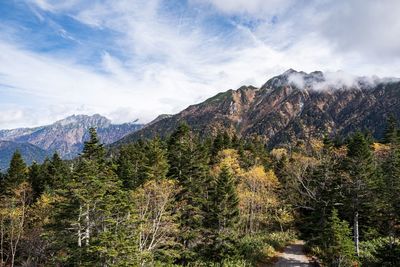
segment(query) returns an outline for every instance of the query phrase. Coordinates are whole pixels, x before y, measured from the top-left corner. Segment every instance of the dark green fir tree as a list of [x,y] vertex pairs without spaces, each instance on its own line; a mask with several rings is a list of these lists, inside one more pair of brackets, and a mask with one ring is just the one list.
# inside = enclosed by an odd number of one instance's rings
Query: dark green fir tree
[[223,166],[220,173],[216,179],[214,185],[214,187],[210,194],[210,201],[206,224],[209,232],[207,245],[205,249],[207,257],[211,257],[214,261],[219,261],[234,254],[235,247],[234,244],[236,240],[235,230],[239,217],[239,199],[236,190],[235,179],[227,166]]
[[28,176],[28,169],[22,157],[21,153],[17,150],[16,150],[13,155],[11,160],[9,168],[3,180],[3,185],[2,192],[4,193],[10,190],[11,190],[23,182],[27,180]]

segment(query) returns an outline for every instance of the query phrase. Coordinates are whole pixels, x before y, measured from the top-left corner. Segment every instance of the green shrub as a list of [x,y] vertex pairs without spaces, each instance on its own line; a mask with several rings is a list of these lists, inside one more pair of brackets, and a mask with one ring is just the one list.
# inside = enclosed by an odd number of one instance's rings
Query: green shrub
[[372,240],[366,241],[360,243],[360,260],[364,266],[397,266],[400,261],[400,243],[390,243],[389,238],[377,238]]
[[295,239],[296,239],[296,235],[295,232],[291,231],[287,231],[283,232],[274,232],[267,235],[266,236],[265,243],[266,243],[272,246],[274,249],[279,250],[283,249],[286,245]]
[[368,265],[373,265],[379,261],[376,257],[377,252],[379,248],[383,246],[385,242],[385,238],[378,238],[372,240],[360,242],[360,253],[359,257],[361,262],[365,265],[370,266]]
[[247,236],[239,240],[238,245],[238,250],[239,254],[242,258],[249,259],[253,262],[257,262],[257,261],[261,260],[261,252],[263,248],[265,245],[265,241],[263,237],[264,236]]
[[253,263],[262,262],[269,262],[275,255],[277,250],[279,250],[283,248],[295,238],[294,232],[276,232],[267,234],[265,233],[260,233],[256,235],[246,236],[238,241],[238,251],[240,258],[247,259]]

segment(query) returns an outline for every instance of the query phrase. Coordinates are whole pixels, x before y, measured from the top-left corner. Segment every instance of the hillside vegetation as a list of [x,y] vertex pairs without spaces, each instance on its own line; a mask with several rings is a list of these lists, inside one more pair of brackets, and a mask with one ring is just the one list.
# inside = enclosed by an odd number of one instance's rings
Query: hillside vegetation
[[180,124],[168,138],[139,141],[122,146],[116,156],[107,157],[94,129],[90,129],[90,139],[85,144],[82,155],[73,165],[68,165],[56,154],[41,165],[35,164],[27,168],[19,153],[14,154],[8,173],[1,177],[0,231],[1,235],[0,266],[253,266],[271,261],[277,250],[281,249],[297,235],[306,240],[310,253],[318,256],[326,266],[352,266],[360,262],[365,266],[395,266],[400,260],[399,228],[400,224],[400,162],[399,131],[393,118],[388,124],[384,141],[378,143],[367,134],[357,132],[343,142],[326,139],[299,143],[289,148],[278,148],[268,151],[262,138],[255,137],[242,139],[227,133],[220,133],[213,137],[200,139],[186,124]]

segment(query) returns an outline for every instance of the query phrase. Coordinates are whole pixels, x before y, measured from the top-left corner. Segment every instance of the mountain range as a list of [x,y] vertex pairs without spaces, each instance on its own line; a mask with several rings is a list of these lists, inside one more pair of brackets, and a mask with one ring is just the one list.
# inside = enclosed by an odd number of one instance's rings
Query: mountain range
[[112,143],[120,139],[126,135],[144,127],[136,122],[120,124],[112,124],[110,120],[100,115],[96,114],[91,116],[85,115],[73,115],[58,121],[50,125],[33,128],[22,128],[10,130],[0,130],[0,169],[4,169],[8,167],[9,160],[16,149],[20,151],[27,163],[30,163],[34,160],[40,162],[56,151],[63,159],[71,159],[77,156],[82,150],[84,142],[88,139],[88,130],[91,126],[96,128],[100,139],[103,143],[108,144]]
[[244,137],[255,135],[263,137],[269,147],[290,143],[296,140],[308,140],[314,138],[321,138],[325,135],[338,136],[345,136],[358,129],[363,130],[368,130],[377,138],[382,138],[388,116],[392,115],[399,120],[400,116],[400,81],[396,79],[382,79],[375,77],[353,77],[340,72],[334,73],[323,73],[318,71],[309,73],[301,72],[290,69],[282,74],[271,78],[262,87],[243,86],[236,90],[230,90],[218,94],[199,104],[190,106],[178,114],[164,117],[142,129],[126,136],[112,146],[117,146],[143,138],[150,138],[156,136],[166,136],[172,132],[178,124],[185,122],[194,130],[201,135],[215,134],[219,131],[226,131]]
[[28,163],[35,160],[40,162],[47,156],[57,151],[63,159],[72,159],[81,152],[84,142],[88,137],[88,128],[96,127],[101,141],[115,148],[139,139],[168,136],[180,123],[185,122],[201,136],[212,135],[223,131],[243,137],[261,136],[270,148],[291,143],[300,140],[309,140],[327,135],[344,137],[358,129],[370,131],[375,138],[382,138],[388,116],[393,115],[398,121],[400,117],[400,79],[382,79],[375,77],[355,77],[339,73],[324,73],[317,71],[309,73],[301,72],[290,69],[282,74],[271,78],[261,87],[243,86],[238,89],[219,93],[203,102],[189,107],[175,115],[161,115],[151,122],[145,125],[136,122],[121,124],[112,124],[110,120],[98,114],[92,116],[82,115],[73,115],[50,125],[33,128],[23,128],[11,130],[0,130],[0,168],[4,170],[7,166],[13,152],[18,148]]

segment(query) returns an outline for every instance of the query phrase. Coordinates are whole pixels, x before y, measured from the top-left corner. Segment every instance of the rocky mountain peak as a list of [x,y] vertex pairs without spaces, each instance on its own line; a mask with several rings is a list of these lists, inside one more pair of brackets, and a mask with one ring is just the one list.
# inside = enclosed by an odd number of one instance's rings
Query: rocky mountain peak
[[[25,143],[33,145],[49,153],[58,152],[61,157],[68,159],[73,158],[81,152],[84,142],[89,139],[88,130],[91,126],[96,128],[101,142],[108,144],[115,142],[126,135],[144,127],[136,121],[131,123],[117,124],[112,124],[109,119],[98,114],[93,115],[71,115],[50,125],[33,128],[29,128],[9,130],[0,130],[0,140],[7,141],[11,141],[15,143]],[[0,157],[1,159],[1,150]]]
[[261,88],[264,90],[272,90],[270,89],[278,90],[284,87],[291,87],[296,89],[321,91],[321,90],[344,89],[364,89],[374,87],[379,83],[383,83],[394,79],[381,79],[377,77],[360,77],[352,75],[342,71],[330,72],[324,73],[320,71],[315,71],[308,73],[291,69],[289,69],[283,73],[268,80]]
[[84,128],[95,127],[101,128],[110,126],[111,125],[111,121],[107,118],[98,114],[95,114],[91,116],[87,115],[75,115],[75,114],[70,116],[56,122],[55,125],[62,126],[72,125],[77,126],[83,126]]
[[272,78],[267,81],[261,88],[265,90],[272,89],[277,89],[284,86],[289,86],[296,87],[301,89],[308,88],[312,88],[316,84],[322,83],[326,80],[323,72],[319,71],[315,71],[310,73],[308,73],[301,71],[297,71],[293,69],[289,69],[283,73]]

